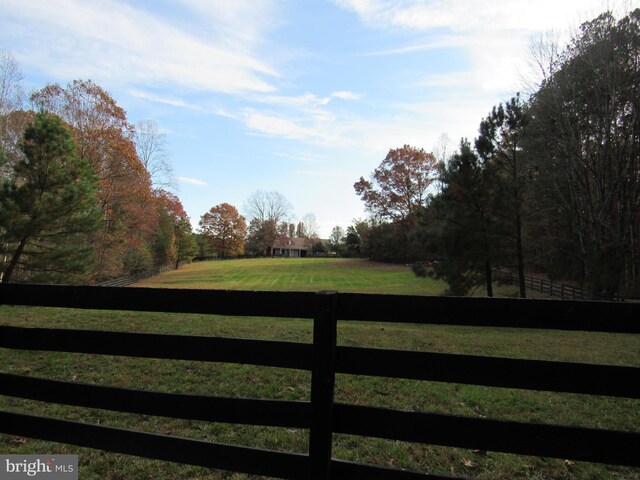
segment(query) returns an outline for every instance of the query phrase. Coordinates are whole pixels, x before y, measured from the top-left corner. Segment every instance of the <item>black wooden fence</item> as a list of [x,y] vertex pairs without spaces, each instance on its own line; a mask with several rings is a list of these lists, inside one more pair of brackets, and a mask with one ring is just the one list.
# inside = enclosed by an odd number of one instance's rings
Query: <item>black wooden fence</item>
[[[553,298],[577,300],[581,300],[589,298],[582,288],[536,277],[524,276],[525,286],[530,289],[548,295]],[[495,280],[516,284],[519,282],[518,274],[514,272],[498,270],[493,272],[493,276]],[[624,299],[616,295],[613,299],[615,301],[622,301]]]
[[392,439],[438,445],[640,467],[640,432],[504,421],[350,405],[332,402],[335,373],[365,375],[640,399],[640,368],[336,346],[336,321],[370,321],[611,332],[640,334],[640,305],[628,303],[368,295],[360,294],[223,291],[20,285],[0,285],[0,304],[99,309],[218,314],[314,319],[313,344],[224,338],[0,326],[0,348],[57,351],[213,362],[229,362],[308,370],[312,371],[311,402],[238,399],[152,392],[90,385],[0,373],[0,394],[49,402],[174,418],[310,429],[309,454],[290,453],[228,445],[23,414],[0,411],[0,432],[139,456],[265,476],[296,479],[436,479],[453,478],[359,464],[331,458],[332,436],[336,433]]
[[166,272],[175,270],[186,264],[188,262],[184,261],[175,266],[175,264],[169,265],[165,265],[157,267],[132,275],[115,278],[96,283],[96,286],[111,287],[122,287],[131,285],[138,282]]

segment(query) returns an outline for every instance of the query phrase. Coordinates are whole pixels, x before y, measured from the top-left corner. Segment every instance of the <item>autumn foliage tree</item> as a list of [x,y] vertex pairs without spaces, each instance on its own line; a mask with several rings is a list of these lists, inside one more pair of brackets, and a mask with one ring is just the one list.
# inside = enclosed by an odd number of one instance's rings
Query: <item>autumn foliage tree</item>
[[[75,80],[64,86],[50,84],[32,94],[30,98],[32,106],[61,120],[70,134],[75,156],[93,172],[97,216],[99,225],[82,243],[76,251],[86,248],[94,251],[95,262],[87,262],[88,272],[83,281],[91,283],[119,276],[132,274],[158,266],[190,260],[195,253],[195,241],[190,222],[178,197],[156,188],[172,185],[173,179],[166,146],[166,137],[152,120],[139,121],[136,129],[129,121],[125,112],[108,92],[90,80]],[[26,218],[11,196],[30,183],[25,178],[37,171],[37,162],[27,159],[21,143],[22,136],[37,115],[33,110],[23,110],[25,104],[21,74],[17,63],[11,54],[0,50],[0,179],[3,183],[3,221],[0,226],[3,253],[0,260],[3,265],[10,261],[8,250],[13,245],[8,227],[13,228]],[[69,254],[58,259],[59,269],[72,272],[71,259],[80,257]],[[43,250],[29,257],[30,266],[34,266],[34,259],[47,257]],[[52,248],[53,240],[47,240],[38,247]],[[9,278],[16,267],[10,267]],[[29,274],[28,280],[34,279],[33,274]]]
[[153,248],[155,264],[160,266],[171,265],[177,265],[181,262],[191,260],[196,253],[195,239],[188,216],[179,198],[174,194],[165,190],[157,189],[154,194],[158,219],[156,234]]
[[181,262],[190,262],[198,253],[198,248],[196,234],[192,231],[192,226],[188,218],[180,218],[174,225],[175,246],[176,256],[176,262],[175,266],[177,269]]
[[369,229],[367,235],[366,249],[361,247],[361,254],[366,255],[370,258],[382,261],[401,262],[410,261],[420,253],[415,250],[418,246],[413,238],[412,231],[417,225],[420,211],[425,208],[429,193],[429,188],[437,177],[438,164],[433,154],[426,152],[422,149],[406,145],[401,148],[391,149],[386,157],[370,176],[370,180],[365,180],[362,176],[354,185],[354,189],[364,202],[366,208],[372,215]]
[[157,227],[157,216],[148,214],[153,208],[154,200],[149,173],[139,159],[134,141],[135,128],[127,121],[126,113],[106,91],[91,81],[75,80],[64,88],[55,84],[46,86],[32,95],[31,100],[42,109],[56,114],[72,127],[72,133],[80,157],[90,163],[99,179],[97,195],[103,218],[102,227],[93,238],[96,254],[95,279],[101,279],[134,272],[152,266],[153,258],[149,239],[155,235]]
[[222,259],[239,255],[244,253],[244,240],[246,235],[247,229],[245,218],[239,214],[237,208],[227,203],[223,203],[213,207],[201,217],[199,224],[200,233],[209,241],[212,247]]
[[371,173],[371,180],[366,180],[362,177],[353,185],[357,195],[361,197],[365,204],[366,209],[379,219],[384,221],[405,222],[409,221],[418,210],[425,205],[428,193],[428,188],[437,176],[437,162],[433,154],[405,144],[402,148],[391,149],[380,165]]

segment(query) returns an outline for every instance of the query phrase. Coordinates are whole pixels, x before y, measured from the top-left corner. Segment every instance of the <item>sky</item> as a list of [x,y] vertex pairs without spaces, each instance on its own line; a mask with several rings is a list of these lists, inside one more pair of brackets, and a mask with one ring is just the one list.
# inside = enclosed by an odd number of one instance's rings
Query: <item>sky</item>
[[[226,202],[246,213],[246,199],[257,190],[281,192],[293,206],[291,222],[299,221],[309,212],[315,215],[321,237],[327,238],[334,226],[348,227],[355,219],[368,216],[352,185],[362,176],[367,178],[391,150],[406,145],[433,151],[446,133],[454,149],[462,138],[475,139],[480,122],[494,106],[526,88],[535,77],[531,72],[528,49],[532,41],[552,31],[563,42],[583,22],[606,10],[609,5],[601,0],[71,0],[0,0],[0,50],[10,51],[20,65],[27,94],[52,82],[64,85],[75,79],[90,79],[107,91],[127,113],[129,121],[153,120],[165,135],[179,195],[195,229],[201,216],[213,206]],[[622,10],[629,11],[634,2],[625,1]]]

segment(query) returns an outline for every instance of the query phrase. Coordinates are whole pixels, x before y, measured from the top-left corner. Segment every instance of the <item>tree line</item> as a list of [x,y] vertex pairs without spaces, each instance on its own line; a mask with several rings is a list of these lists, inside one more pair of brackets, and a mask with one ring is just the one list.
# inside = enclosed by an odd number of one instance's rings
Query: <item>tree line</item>
[[156,266],[175,264],[193,257],[197,251],[196,239],[188,217],[178,197],[169,190],[173,182],[164,136],[153,122],[147,121],[134,125],[129,122],[126,113],[106,91],[92,81],[74,80],[65,87],[53,83],[35,92],[28,99],[31,108],[24,108],[27,101],[21,87],[21,77],[16,62],[10,54],[4,52],[0,58],[1,91],[0,97],[0,275],[3,282],[15,281],[81,283],[94,283],[119,276],[136,274]]
[[308,213],[299,221],[291,221],[294,217],[292,205],[282,193],[275,191],[257,190],[250,195],[244,205],[247,217],[241,215],[236,207],[227,203],[219,204],[213,207],[200,218],[198,233],[198,241],[201,257],[215,256],[221,259],[242,256],[271,256],[273,245],[286,245],[293,239],[303,239],[304,246],[312,253],[324,253],[327,247],[318,236],[315,215]]
[[26,97],[22,89],[22,78],[16,61],[10,53],[0,53],[0,281],[72,283],[92,284],[117,277],[138,274],[158,266],[175,265],[198,256],[216,256],[220,258],[270,255],[274,243],[302,237],[312,251],[325,249],[318,237],[315,216],[309,213],[296,223],[292,223],[292,205],[280,192],[258,190],[248,198],[245,207],[250,221],[240,214],[235,206],[225,203],[214,206],[202,216],[195,233],[179,197],[172,192],[175,183],[164,136],[153,121],[145,120],[132,124],[126,114],[109,93],[92,81],[76,80],[65,86],[50,84]]
[[477,136],[472,142],[462,138],[458,150],[445,160],[412,146],[392,149],[368,180],[362,178],[353,186],[372,216],[366,220],[356,220],[347,230],[344,240],[345,251],[379,260],[413,262],[417,273],[431,272],[448,282],[450,294],[464,295],[481,286],[492,296],[493,272],[504,267],[518,273],[521,297],[525,297],[524,272],[539,271],[554,279],[577,280],[593,298],[611,298],[616,295],[638,297],[640,288],[640,101],[640,8],[618,20],[608,11],[583,24],[564,50],[551,42],[540,41],[533,55],[543,79],[526,100],[520,94],[494,107],[480,123]]

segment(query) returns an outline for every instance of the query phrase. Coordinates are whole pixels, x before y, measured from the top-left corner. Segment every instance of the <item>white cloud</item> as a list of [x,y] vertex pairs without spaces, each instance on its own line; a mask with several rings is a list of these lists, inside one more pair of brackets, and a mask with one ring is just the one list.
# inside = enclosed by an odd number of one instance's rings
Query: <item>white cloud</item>
[[325,97],[319,97],[312,93],[307,93],[302,95],[294,96],[264,95],[256,97],[256,101],[264,103],[299,109],[305,111],[318,112],[320,107],[324,107],[330,104],[334,98],[347,101],[354,101],[359,100],[363,96],[350,91],[336,91]]
[[296,108],[303,109],[313,108],[329,104],[331,99],[329,97],[321,98],[311,93],[307,93],[302,95],[294,96],[264,95],[257,97],[256,101],[264,103]]
[[490,2],[483,0],[434,0],[430,1],[418,0],[333,0],[338,6],[356,13],[362,21],[375,28],[398,28],[425,31],[440,28],[447,28],[454,32],[513,30],[523,30],[534,31],[567,27],[567,21],[573,22],[582,20],[607,7],[602,0],[564,0],[560,2],[556,0],[494,0]]
[[471,72],[464,71],[460,72],[455,72],[439,74],[430,74],[417,84],[424,87],[433,88],[447,88],[447,89],[464,87],[470,84],[473,73]]
[[318,145],[340,146],[351,142],[346,140],[337,126],[340,120],[339,116],[333,112],[330,105],[335,98],[344,101],[354,101],[360,99],[361,95],[348,91],[336,91],[323,98],[311,93],[295,96],[262,95],[256,97],[254,101],[272,106],[271,110],[266,111],[252,107],[244,109],[240,116],[248,129],[268,136],[299,140]]
[[362,95],[349,91],[335,91],[337,92],[333,92],[330,96],[333,98],[337,98],[343,100],[355,101],[361,99]]
[[279,157],[306,163],[315,163],[326,160],[326,156],[317,153],[313,153],[308,151],[304,151],[300,152],[294,153],[276,152],[272,153]]
[[350,174],[344,171],[330,170],[332,171],[325,170],[319,171],[303,170],[299,170],[294,173],[297,175],[302,175],[314,177],[321,177],[330,178],[350,176]]
[[199,111],[203,111],[203,108],[199,105],[190,103],[173,96],[155,94],[139,89],[134,88],[128,91],[129,94],[134,97],[158,103],[176,107]]
[[[399,55],[440,48],[459,48],[470,62],[466,74],[469,80],[468,84],[458,83],[459,88],[503,94],[516,91],[521,80],[522,72],[526,70],[526,60],[528,45],[532,38],[550,30],[569,31],[606,8],[602,0],[496,0],[489,2],[482,0],[435,0],[431,1],[415,0],[333,0],[337,5],[355,13],[363,23],[372,28],[394,31],[409,31],[427,36],[421,41],[414,41],[407,45],[367,53],[364,55]],[[424,86],[442,86],[437,83],[446,78],[442,76],[424,78]]]
[[201,186],[205,187],[208,186],[207,182],[206,182],[202,180],[188,177],[184,177],[180,176],[176,178],[182,183],[184,183],[197,186]]
[[[107,0],[87,2],[83,0],[30,0],[27,8],[22,0],[3,0],[2,14],[5,35],[17,35],[23,39],[25,51],[20,57],[22,61],[54,78],[66,81],[72,78],[91,78],[113,84],[166,85],[203,91],[231,93],[275,91],[275,87],[266,79],[279,77],[279,72],[256,55],[252,55],[249,48],[230,48],[229,44],[213,41],[167,22],[159,16],[117,0]],[[239,19],[220,18],[217,25],[220,31],[246,31],[238,27]],[[239,33],[238,38],[252,37],[256,42],[259,34],[256,26],[252,35]],[[231,43],[239,45],[243,42],[239,40]],[[217,20],[209,18],[209,25]]]
[[[389,149],[408,144],[427,148],[430,142],[434,141],[444,128],[455,127],[446,131],[457,134],[461,127],[468,124],[459,117],[449,121],[449,115],[443,117],[442,112],[446,111],[459,113],[465,110],[462,106],[437,103],[431,105],[403,104],[392,106],[399,114],[390,115],[380,114],[374,117],[367,117],[351,114],[339,115],[329,121],[322,121],[310,116],[302,117],[297,115],[282,113],[277,115],[252,109],[244,110],[244,124],[251,132],[271,137],[293,140],[312,145],[330,148],[335,151],[341,149],[356,149],[359,153],[342,161],[342,167],[347,168],[349,163],[359,158],[372,155],[381,160]],[[481,117],[477,116],[473,118],[473,128],[476,129]]]
[[428,50],[432,50],[442,48],[462,47],[466,44],[459,36],[451,35],[441,35],[434,38],[430,38],[427,40],[422,40],[408,45],[376,51],[368,52],[361,55],[365,56],[383,56],[405,54]]
[[244,113],[244,124],[250,129],[266,135],[299,140],[311,140],[317,137],[318,133],[313,127],[302,125],[291,119],[279,116],[264,113],[251,108],[247,108]]
[[238,120],[238,116],[222,108],[215,106],[208,106],[200,104],[188,102],[180,98],[169,95],[160,95],[139,89],[129,89],[127,93],[134,97],[165,105],[206,113],[210,113],[227,118]]
[[278,12],[279,4],[274,0],[178,0],[178,2],[195,13],[199,18],[203,19],[209,34],[213,31],[217,42],[225,44],[235,51],[245,51],[252,52],[263,43],[268,33],[280,25]]

